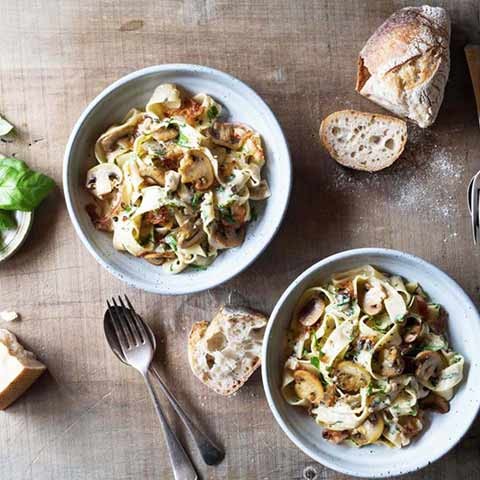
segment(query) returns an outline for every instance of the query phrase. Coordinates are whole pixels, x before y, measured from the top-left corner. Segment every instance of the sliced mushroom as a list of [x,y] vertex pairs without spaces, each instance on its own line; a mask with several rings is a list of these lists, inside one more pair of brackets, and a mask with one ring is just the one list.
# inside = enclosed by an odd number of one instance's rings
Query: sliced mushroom
[[311,404],[318,405],[322,400],[324,393],[323,386],[319,378],[311,372],[304,370],[296,370],[293,375],[295,383],[294,384],[294,390],[298,398],[308,400]]
[[440,305],[436,304],[428,304],[427,307],[426,322],[429,326],[432,331],[436,334],[441,334],[445,332],[446,328],[447,319],[446,318],[446,313],[444,309]]
[[378,373],[383,377],[390,378],[399,375],[404,371],[405,363],[401,355],[400,349],[395,346],[391,346],[383,349],[378,352],[376,357],[378,366]]
[[408,439],[412,438],[419,434],[423,427],[423,422],[417,417],[408,415],[399,417],[398,422],[402,429],[403,435]]
[[321,297],[319,292],[312,291],[311,294],[308,294],[302,298],[300,300],[299,304],[296,309],[294,315],[298,322],[307,327],[314,325],[318,321],[322,315],[325,309],[325,300]]
[[335,444],[339,444],[349,437],[350,432],[349,430],[337,431],[326,429],[324,429],[322,435],[323,438],[330,442]]
[[245,229],[244,225],[239,228],[231,227],[227,227],[220,223],[216,223],[212,231],[210,238],[210,244],[214,247],[218,249],[223,249],[236,247],[242,244],[245,236]]
[[372,316],[379,314],[383,310],[384,306],[383,302],[386,297],[386,294],[382,286],[379,284],[368,289],[360,300],[361,307],[363,311],[367,314]]
[[336,366],[335,373],[338,387],[343,391],[351,394],[358,393],[360,389],[366,387],[370,382],[371,378],[369,373],[361,366],[351,361],[342,361]]
[[145,178],[153,181],[154,182],[147,182],[157,184],[163,186],[165,185],[165,171],[153,165],[142,165],[139,170],[140,175]]
[[176,257],[174,252],[166,252],[160,253],[154,252],[152,253],[148,253],[143,256],[144,259],[150,263],[154,265],[159,266],[163,264],[164,262],[172,259]]
[[253,133],[251,129],[244,125],[231,123],[215,122],[209,130],[210,135],[212,140],[215,144],[220,145],[233,150],[237,150],[241,148],[246,139]]
[[247,212],[245,205],[236,204],[221,210],[222,216],[221,220],[224,225],[228,227],[234,227],[239,228],[243,223],[244,225]]
[[337,392],[336,387],[332,384],[328,384],[324,392],[324,396],[322,401],[329,407],[330,407],[334,406],[337,400]]
[[362,446],[374,443],[380,438],[383,432],[384,426],[384,421],[382,415],[373,413],[358,427],[352,431],[351,436],[352,439],[357,445]]
[[180,163],[179,172],[181,175],[181,181],[184,183],[193,183],[196,190],[203,191],[208,190],[212,185],[215,179],[212,165],[206,154],[201,149],[191,149],[185,154]]
[[420,335],[422,334],[423,330],[423,325],[421,320],[416,317],[407,317],[405,324],[403,327],[403,332],[402,336],[405,343],[409,344],[415,342]]
[[152,137],[156,140],[160,142],[165,142],[176,139],[177,138],[179,134],[179,129],[175,126],[172,125],[168,126],[162,126],[152,133]]
[[98,198],[103,198],[103,196],[109,193],[122,182],[123,175],[121,170],[115,163],[102,163],[90,169],[87,174],[86,185],[87,189],[91,190],[92,194]]
[[431,378],[437,378],[445,366],[445,361],[441,354],[435,351],[422,351],[415,357],[416,371],[416,375],[421,381],[425,383],[430,382]]
[[186,222],[179,230],[177,237],[178,241],[178,245],[182,248],[188,248],[201,242],[206,236],[206,234],[203,230],[201,220],[194,223],[190,222]]
[[426,410],[432,410],[436,412],[444,414],[450,410],[450,406],[448,401],[444,398],[434,392],[430,392],[427,396],[419,400],[420,407]]
[[146,212],[143,216],[143,219],[146,224],[165,227],[167,226],[171,228],[173,225],[173,221],[174,219],[168,207],[162,205],[160,208]]

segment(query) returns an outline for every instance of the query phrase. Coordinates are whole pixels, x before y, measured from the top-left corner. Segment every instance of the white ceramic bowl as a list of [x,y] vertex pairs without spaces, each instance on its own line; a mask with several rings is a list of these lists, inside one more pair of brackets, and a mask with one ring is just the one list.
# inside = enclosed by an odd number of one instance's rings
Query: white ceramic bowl
[[[439,269],[418,257],[392,250],[373,248],[346,251],[329,257],[315,264],[299,276],[286,290],[276,305],[270,318],[266,331],[263,349],[262,368],[263,383],[269,405],[279,425],[291,440],[310,457],[329,468],[354,476],[365,477],[386,477],[403,474],[420,469],[444,455],[462,438],[474,420],[479,409],[480,397],[480,317],[473,303],[457,283]],[[291,406],[283,398],[280,390],[284,356],[284,341],[294,306],[304,290],[328,280],[333,273],[344,271],[365,264],[371,264],[384,271],[398,274],[410,280],[419,282],[431,298],[442,305],[449,314],[449,331],[451,346],[465,356],[465,377],[452,400],[450,412],[444,415],[430,414],[431,423],[419,438],[403,449],[391,449],[381,446],[369,446],[359,449],[342,445],[333,445],[322,438],[322,430],[302,408]]]
[[[99,263],[118,278],[133,286],[151,292],[165,294],[178,294],[191,293],[214,287],[235,276],[248,266],[266,247],[272,239],[280,225],[287,207],[291,186],[291,165],[287,142],[275,117],[264,101],[249,87],[234,77],[214,69],[195,65],[174,64],[149,67],[132,73],[115,82],[90,103],[77,122],[70,136],[65,152],[63,178],[66,202],[71,219],[83,243]],[[85,210],[85,205],[91,201],[84,187],[86,171],[94,162],[93,152],[94,144],[99,135],[115,122],[119,122],[132,107],[144,108],[155,87],[162,83],[174,83],[193,93],[205,92],[213,96],[225,109],[229,119],[248,124],[260,133],[264,142],[267,161],[262,174],[268,180],[272,194],[268,200],[255,204],[258,209],[258,220],[249,225],[245,241],[241,247],[223,251],[206,271],[185,271],[177,275],[166,274],[162,269],[125,253],[114,250],[111,235],[95,230]]]

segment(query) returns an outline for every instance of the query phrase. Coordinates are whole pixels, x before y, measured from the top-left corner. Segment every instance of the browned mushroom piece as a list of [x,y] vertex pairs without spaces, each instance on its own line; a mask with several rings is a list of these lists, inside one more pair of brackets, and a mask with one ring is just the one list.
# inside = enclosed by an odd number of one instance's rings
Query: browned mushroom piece
[[416,370],[415,374],[423,383],[430,382],[432,378],[438,377],[441,372],[446,365],[443,356],[439,352],[433,351],[421,351],[415,358]]
[[212,233],[210,237],[210,242],[212,246],[218,249],[223,249],[236,247],[241,245],[244,239],[246,230],[244,225],[239,228],[231,227],[227,227],[220,223],[216,222],[213,228]]
[[415,342],[422,332],[422,321],[415,317],[407,317],[407,318],[403,327],[402,332],[403,341],[408,344]]
[[379,314],[383,310],[384,306],[383,302],[386,297],[386,294],[382,286],[379,283],[378,285],[372,286],[366,291],[360,300],[360,305],[363,311],[369,315],[373,316]]
[[303,325],[308,327],[313,325],[319,320],[325,309],[325,303],[320,295],[315,295],[305,300],[305,303],[299,307],[298,312],[296,312],[296,317],[297,321]]
[[384,428],[384,421],[382,415],[376,413],[372,413],[363,423],[351,432],[351,438],[357,445],[362,446],[374,443],[380,438],[383,432]]
[[447,316],[446,312],[440,305],[436,304],[428,304],[427,307],[426,323],[427,323],[432,331],[436,334],[441,334],[445,332],[446,328],[447,320]]
[[313,405],[318,405],[323,398],[324,393],[323,386],[319,378],[311,372],[304,370],[296,370],[293,375],[294,379],[294,390],[299,399],[306,400]]
[[245,223],[245,220],[247,212],[245,205],[234,204],[226,209],[220,211],[227,214],[222,216],[221,221],[225,226],[238,228]]
[[193,183],[196,190],[201,191],[208,190],[213,184],[215,179],[212,165],[206,154],[200,149],[191,149],[185,154],[180,163],[179,172],[181,175],[181,179],[182,183]]
[[237,150],[241,148],[248,137],[253,133],[251,129],[244,125],[231,123],[215,122],[209,130],[210,137],[215,144],[220,145],[233,150]]
[[170,260],[175,258],[175,253],[173,252],[165,252],[161,253],[153,252],[152,253],[148,253],[143,256],[144,259],[150,263],[154,265],[158,266],[162,265],[165,261]]
[[165,142],[173,140],[177,138],[179,134],[179,127],[172,125],[167,126],[163,126],[153,132],[152,135],[153,138],[158,141]]
[[328,441],[335,444],[339,444],[349,437],[350,432],[349,430],[337,431],[326,429],[324,429],[322,433],[322,437]]
[[450,410],[450,406],[448,401],[444,398],[434,392],[430,392],[427,396],[419,400],[419,406],[425,410],[431,410],[442,414],[446,413]]
[[342,361],[337,366],[335,370],[335,375],[337,379],[337,386],[343,391],[351,394],[358,393],[362,388],[367,387],[371,380],[371,377],[365,368],[351,361]]
[[405,363],[401,355],[400,349],[396,346],[392,346],[383,349],[379,351],[376,355],[377,365],[376,369],[381,376],[389,378],[399,375],[404,371]]
[[419,417],[407,415],[408,416],[403,416],[399,417],[398,422],[402,429],[403,433],[406,437],[410,439],[414,437],[419,434],[423,427],[423,424]]
[[202,227],[202,222],[199,220],[194,223],[190,221],[186,222],[179,230],[178,235],[177,233],[178,245],[182,248],[188,248],[201,242],[206,237],[206,233],[204,231]]

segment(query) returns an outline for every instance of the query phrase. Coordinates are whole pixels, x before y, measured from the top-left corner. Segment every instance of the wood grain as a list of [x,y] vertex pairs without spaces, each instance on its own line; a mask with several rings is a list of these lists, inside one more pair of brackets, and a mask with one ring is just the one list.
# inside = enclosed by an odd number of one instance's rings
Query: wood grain
[[[172,479],[160,429],[140,377],[116,360],[103,339],[102,320],[105,298],[125,291],[153,327],[161,343],[157,359],[171,388],[227,449],[227,459],[217,468],[207,468],[191,447],[195,462],[204,479],[320,479],[337,480],[347,478],[312,462],[282,434],[266,404],[258,372],[234,398],[224,399],[209,391],[194,378],[186,363],[186,337],[192,322],[208,318],[233,294],[268,313],[293,278],[315,261],[334,252],[360,246],[391,247],[415,253],[439,266],[459,281],[477,303],[480,289],[479,250],[473,247],[466,204],[466,185],[479,166],[480,138],[472,89],[463,51],[465,43],[480,43],[479,4],[474,0],[432,2],[447,7],[453,21],[451,76],[438,122],[425,132],[411,126],[409,147],[393,168],[375,175],[348,171],[335,164],[320,148],[317,133],[321,118],[340,108],[380,109],[354,92],[357,53],[373,30],[396,9],[413,2],[374,0],[368,2],[323,0],[151,1],[1,0],[0,33],[0,111],[19,128],[16,142],[1,145],[3,153],[14,154],[54,177],[60,187],[38,210],[33,230],[25,246],[12,260],[0,266],[0,308],[20,311],[23,320],[7,326],[49,366],[49,371],[22,400],[0,415],[0,478],[7,480]],[[63,151],[72,126],[89,101],[119,76],[145,66],[171,62],[188,62],[208,65],[231,73],[251,85],[268,102],[284,127],[292,151],[295,179],[291,203],[283,226],[268,250],[248,270],[222,287],[197,295],[165,298],[129,289],[100,268],[79,241],[68,218],[60,189]],[[405,479],[479,479],[478,444],[480,429],[478,421],[462,442],[440,461]]]

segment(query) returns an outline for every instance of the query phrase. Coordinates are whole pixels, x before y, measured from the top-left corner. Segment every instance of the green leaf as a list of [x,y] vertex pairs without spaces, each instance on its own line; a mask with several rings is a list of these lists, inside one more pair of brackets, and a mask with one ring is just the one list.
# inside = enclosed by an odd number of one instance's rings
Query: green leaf
[[176,251],[177,249],[177,241],[175,237],[172,235],[170,234],[166,236],[164,240],[170,246],[173,251]]
[[54,181],[47,176],[29,169],[25,162],[14,158],[4,158],[0,160],[0,209],[7,210],[33,211],[52,190],[55,186]]
[[212,105],[207,111],[207,116],[209,120],[212,120],[217,117],[219,113],[218,109],[216,105]]
[[194,269],[192,270],[202,271],[207,270],[208,266],[202,265],[190,264],[190,268]]
[[1,211],[0,209],[0,231],[2,231],[15,228],[16,224],[15,218],[12,216],[10,212],[6,211]]
[[192,207],[195,208],[199,205],[203,197],[203,193],[197,192],[194,193],[191,203]]
[[310,363],[316,368],[319,369],[319,366],[320,362],[318,357],[313,357],[310,359]]

